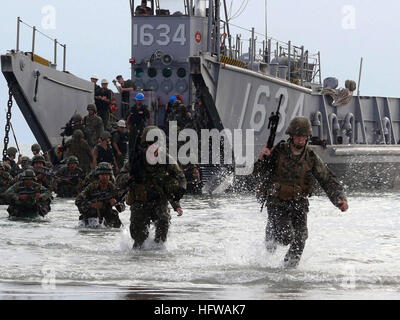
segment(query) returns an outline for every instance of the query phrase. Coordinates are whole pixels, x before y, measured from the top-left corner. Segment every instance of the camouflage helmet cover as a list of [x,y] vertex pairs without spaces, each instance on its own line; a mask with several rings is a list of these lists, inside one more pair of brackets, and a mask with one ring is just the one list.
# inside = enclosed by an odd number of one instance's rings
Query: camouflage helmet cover
[[83,130],[78,129],[76,130],[74,130],[72,138],[73,137],[75,139],[80,139],[84,137],[84,135],[82,131]]
[[286,134],[290,135],[305,136],[312,136],[312,130],[311,123],[309,119],[304,117],[295,117],[291,122],[287,130],[286,129]]
[[40,145],[36,143],[31,146],[31,151],[40,151],[41,149]]
[[33,157],[31,163],[32,161],[32,164],[39,162],[42,162],[44,165],[45,163],[46,162],[44,157],[41,155],[37,155]]
[[24,171],[21,176],[21,180],[32,180],[36,181],[36,176],[33,170],[28,169]]
[[88,112],[90,110],[94,110],[96,113],[97,109],[95,104],[89,104],[87,107]]
[[17,149],[15,147],[11,147],[7,149],[7,155],[11,156],[15,156],[17,152]]
[[24,155],[21,159],[21,164],[24,165],[30,165],[31,161],[29,157],[25,156]]
[[74,163],[79,164],[79,161],[77,157],[75,156],[70,156],[67,161],[67,163],[68,165]]
[[81,121],[83,120],[82,116],[80,114],[76,114],[72,117],[72,121],[76,122]]
[[100,136],[100,137],[103,141],[111,138],[111,136],[110,132],[106,131],[103,131]]
[[112,167],[110,163],[105,162],[100,162],[96,168],[95,173],[96,176],[102,174],[112,174]]

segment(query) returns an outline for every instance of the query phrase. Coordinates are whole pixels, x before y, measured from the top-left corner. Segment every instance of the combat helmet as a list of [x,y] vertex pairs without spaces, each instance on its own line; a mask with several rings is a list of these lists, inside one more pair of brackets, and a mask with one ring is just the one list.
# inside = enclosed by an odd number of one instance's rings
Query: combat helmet
[[67,160],[67,165],[75,163],[79,165],[79,161],[77,157],[75,156],[70,156]]
[[90,110],[95,110],[93,111],[97,112],[97,109],[95,104],[89,104],[87,107],[88,112]]
[[24,171],[21,175],[20,179],[23,180],[32,180],[37,181],[36,176],[33,170],[29,169],[28,169]]
[[76,130],[74,130],[73,135],[72,134],[73,139],[82,139],[84,136],[83,132],[81,131],[83,130],[78,129]]
[[291,122],[287,130],[286,129],[286,134],[290,135],[305,136],[311,137],[312,136],[312,132],[311,123],[309,119],[304,117],[295,117]]
[[31,161],[29,157],[25,156],[24,155],[21,159],[21,166],[26,167],[31,165]]
[[35,155],[32,159],[31,164],[32,162],[32,165],[38,162],[42,162],[44,165],[46,162],[45,158],[41,155]]
[[7,155],[10,156],[15,156],[17,152],[17,149],[15,147],[11,147],[7,149]]
[[113,171],[112,172],[112,167],[110,163],[105,162],[100,162],[96,168],[95,173],[96,177],[97,176],[101,174],[109,174],[111,175]]
[[31,146],[31,151],[34,152],[39,152],[41,149],[40,145],[36,143]]
[[103,141],[111,138],[111,136],[110,132],[106,131],[103,131],[100,136],[100,139],[103,140]]
[[80,114],[76,114],[72,117],[72,121],[75,122],[82,121],[83,119],[81,115]]

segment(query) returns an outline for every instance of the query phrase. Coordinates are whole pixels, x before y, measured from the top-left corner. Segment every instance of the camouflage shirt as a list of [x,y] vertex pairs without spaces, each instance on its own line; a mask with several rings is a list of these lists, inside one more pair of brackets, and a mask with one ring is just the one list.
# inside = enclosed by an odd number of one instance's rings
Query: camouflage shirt
[[21,195],[22,190],[27,189],[32,189],[33,193],[38,193],[42,195],[41,201],[50,201],[51,199],[51,191],[44,187],[39,183],[34,182],[31,186],[27,187],[25,186],[23,181],[19,181],[8,189],[6,190],[5,195],[5,196],[9,202],[9,203],[13,204],[17,206],[26,204],[28,202],[33,203],[37,202],[36,201],[33,194],[32,196],[29,200],[25,200],[25,201],[19,199],[20,193]]
[[346,198],[343,187],[335,175],[323,162],[311,147],[307,146],[305,150],[302,154],[298,155],[293,154],[291,150],[288,141],[277,145],[274,149],[271,155],[267,160],[259,161],[255,164],[254,176],[256,177],[258,197],[276,197],[282,200],[297,200],[304,199],[312,195],[316,179],[333,204],[337,207],[340,200],[346,201]]
[[[98,181],[94,181],[81,192],[77,197],[75,202],[76,206],[84,211],[84,212],[90,210],[90,204],[97,201],[96,194],[105,194],[109,195],[108,200],[115,199],[118,197],[117,187],[112,183],[108,182],[107,187],[102,189]],[[99,210],[111,209],[111,205],[108,205],[108,201],[103,201],[103,208]]]
[[103,119],[95,114],[94,116],[85,116],[83,120],[85,127],[84,135],[88,138],[87,142],[92,149],[98,142],[98,140],[100,136],[104,130]]

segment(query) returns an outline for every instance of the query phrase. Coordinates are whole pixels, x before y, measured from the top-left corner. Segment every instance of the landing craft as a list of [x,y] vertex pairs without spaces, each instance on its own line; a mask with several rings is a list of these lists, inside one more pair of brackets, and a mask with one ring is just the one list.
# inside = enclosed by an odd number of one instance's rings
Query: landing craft
[[[400,98],[356,96],[354,82],[349,82],[346,89],[338,90],[336,78],[322,79],[320,53],[313,54],[301,46],[295,45],[291,42],[285,43],[267,37],[261,44],[256,41],[254,28],[250,30],[251,37],[245,41],[240,35],[231,35],[229,23],[222,19],[222,10],[227,8],[224,0],[222,8],[219,1],[211,0],[182,1],[182,12],[173,12],[162,6],[166,1],[151,1],[150,16],[135,15],[135,2],[130,0],[132,27],[131,78],[138,89],[132,93],[131,100],[139,92],[144,92],[155,125],[162,125],[170,95],[179,94],[185,103],[199,111],[201,121],[206,129],[253,129],[255,133],[254,156],[255,162],[268,137],[268,118],[277,106],[279,97],[283,95],[281,110],[282,114],[275,141],[286,140],[285,129],[295,116],[305,116],[311,120],[313,127],[312,148],[349,187],[362,187],[377,186],[393,188],[399,180],[400,152],[399,142],[400,130]],[[66,71],[66,46],[62,45],[64,52],[63,70],[58,70],[56,53],[52,62],[35,55],[35,27],[33,31],[32,52],[19,51],[19,29],[22,21],[18,17],[17,48],[1,56],[2,70],[12,94],[34,135],[44,151],[53,150],[55,146],[61,143],[60,130],[76,111],[84,115],[87,104],[94,102],[94,89],[92,83]],[[202,165],[203,180],[209,179],[214,166]],[[117,116],[120,109],[120,98],[117,93]],[[61,45],[55,41],[55,47]],[[244,44],[249,43],[248,49]]]

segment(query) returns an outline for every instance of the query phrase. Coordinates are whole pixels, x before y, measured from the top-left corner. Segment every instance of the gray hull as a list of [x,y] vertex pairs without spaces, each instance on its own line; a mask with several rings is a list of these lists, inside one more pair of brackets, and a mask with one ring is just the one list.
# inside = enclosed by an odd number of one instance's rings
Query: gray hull
[[87,113],[86,108],[88,104],[94,102],[94,88],[93,83],[77,77],[69,73],[60,71],[32,61],[30,54],[26,54],[22,52],[12,52],[1,56],[1,68],[16,101],[23,115],[34,135],[44,151],[46,151],[61,143],[62,139],[60,135],[61,129],[69,120],[75,111],[83,115]]
[[[326,141],[326,147],[312,146],[319,155],[349,186],[364,187],[375,186],[393,188],[399,180],[400,150],[398,143],[400,131],[400,100],[393,98],[371,97],[354,97],[348,106],[342,107],[332,107],[328,97],[317,94],[313,94],[311,90],[270,76],[240,68],[215,62],[213,58],[207,55],[200,58],[200,75],[214,102],[214,108],[208,107],[208,114],[214,118],[215,127],[219,129],[253,129],[255,134],[255,162],[269,135],[268,120],[271,113],[276,110],[279,96],[284,95],[281,111],[282,117],[278,129],[276,142],[288,139],[284,129],[295,116],[303,116],[313,119],[313,130],[314,136]],[[70,74],[33,62],[29,55],[18,51],[1,56],[2,71],[14,94],[15,99],[34,135],[44,150],[48,150],[61,143],[60,130],[75,112],[86,114],[86,105],[93,102],[93,84]],[[347,132],[349,121],[352,127]],[[195,67],[192,62],[191,70]]]
[[232,130],[239,129],[253,129],[255,137],[255,162],[269,136],[268,123],[271,112],[275,112],[278,104],[280,95],[284,96],[281,108],[281,119],[277,133],[276,142],[290,138],[284,133],[292,119],[297,116],[303,116],[312,120],[313,128],[313,136],[326,142],[326,147],[316,145],[312,146],[316,152],[342,179],[348,186],[358,188],[382,187],[393,188],[399,183],[400,155],[400,147],[398,143],[400,131],[400,99],[383,97],[353,97],[349,104],[343,107],[333,107],[331,97],[315,94],[311,90],[268,75],[229,65],[217,64],[211,56],[203,56],[201,60],[201,72],[210,93],[213,97],[222,127]]

